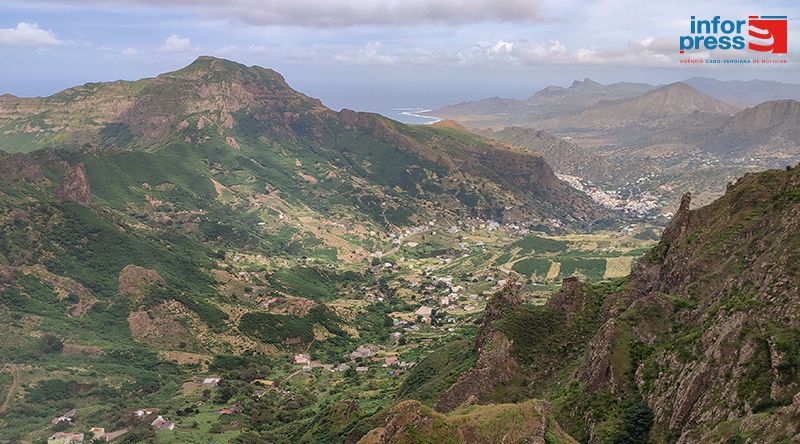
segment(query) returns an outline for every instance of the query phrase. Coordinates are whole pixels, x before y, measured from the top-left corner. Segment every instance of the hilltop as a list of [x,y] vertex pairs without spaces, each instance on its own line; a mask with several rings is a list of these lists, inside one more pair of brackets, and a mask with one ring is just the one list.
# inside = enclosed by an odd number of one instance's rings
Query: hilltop
[[694,114],[715,114],[734,115],[739,109],[706,95],[686,84],[678,82],[650,91],[634,98],[607,102],[602,102],[587,109],[575,117],[581,124],[575,124],[584,127],[601,128],[637,124],[648,126],[657,126],[678,116],[684,116]]

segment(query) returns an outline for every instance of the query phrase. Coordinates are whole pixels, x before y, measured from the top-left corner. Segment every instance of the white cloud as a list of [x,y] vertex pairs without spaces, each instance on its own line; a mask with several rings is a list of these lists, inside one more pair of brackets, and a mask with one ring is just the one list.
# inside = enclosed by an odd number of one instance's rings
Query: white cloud
[[228,45],[220,48],[215,51],[217,55],[225,56],[235,54],[239,52],[239,50],[238,46],[234,45]]
[[183,38],[176,35],[172,35],[167,38],[159,49],[160,51],[165,52],[178,53],[183,52],[187,52],[193,49],[191,45],[191,40],[188,38]]
[[458,58],[462,64],[499,63],[516,65],[545,62],[563,62],[569,58],[565,45],[557,40],[542,42],[534,42],[527,40],[520,40],[516,42],[507,42],[502,39],[495,42],[479,42],[468,50],[458,51]]
[[[550,64],[649,66],[657,67],[668,66],[677,66],[678,60],[681,56],[678,51],[677,39],[669,37],[647,37],[642,39],[630,41],[624,47],[616,48],[593,47],[575,48],[568,48],[566,44],[558,40],[549,40],[540,42],[523,39],[514,41],[500,40],[478,42],[471,47],[455,50],[440,49],[436,51],[419,49],[395,48],[388,48],[379,42],[371,42],[356,50],[342,52],[334,56],[333,60],[338,62],[361,64],[406,65],[495,66],[526,66]],[[743,51],[715,51],[691,54],[695,57],[738,58],[749,56]]]
[[268,47],[264,45],[251,45],[248,47],[248,51],[255,54],[264,54],[268,52]]
[[338,62],[368,64],[377,64],[388,65],[396,63],[400,58],[396,56],[386,54],[381,51],[383,46],[381,42],[369,42],[363,47],[354,52],[350,52],[339,54],[334,57],[334,60]]
[[379,42],[370,42],[360,49],[353,51],[347,51],[334,56],[334,61],[348,63],[373,64],[456,65],[519,65],[539,63],[561,63],[575,60],[574,55],[568,53],[565,45],[559,41],[534,42],[526,40],[512,41],[499,40],[478,42],[471,48],[453,51],[444,50],[434,51],[422,49],[387,49]]
[[62,43],[52,31],[41,29],[38,24],[34,23],[19,22],[15,28],[0,28],[0,44],[12,45],[43,46],[58,45]]
[[471,23],[498,22],[528,22],[541,20],[539,0],[318,0],[175,0],[168,2],[161,0],[129,0],[123,3],[116,0],[26,0],[43,3],[56,3],[61,7],[67,5],[80,8],[89,5],[107,8],[136,5],[167,9],[172,13],[179,7],[213,19],[234,19],[256,25],[329,27],[345,27],[361,25],[416,25],[433,23],[461,25]]
[[130,47],[123,49],[121,52],[122,55],[129,56],[133,56],[138,55],[140,51],[138,49],[131,47]]

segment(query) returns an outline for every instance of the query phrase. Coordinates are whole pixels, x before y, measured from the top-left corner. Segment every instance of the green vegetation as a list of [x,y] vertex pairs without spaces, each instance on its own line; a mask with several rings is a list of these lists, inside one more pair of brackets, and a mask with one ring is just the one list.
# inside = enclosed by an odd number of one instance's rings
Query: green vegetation
[[452,342],[436,350],[425,357],[411,370],[398,390],[396,395],[397,399],[414,399],[431,406],[443,391],[450,387],[457,379],[459,375],[474,365],[475,359],[475,352],[473,343],[466,339],[460,339]]
[[314,338],[314,326],[318,324],[325,328],[330,333],[341,336],[346,334],[338,325],[341,321],[332,311],[322,306],[316,306],[310,310],[307,316],[301,317],[294,315],[278,315],[269,313],[257,312],[246,313],[240,320],[239,329],[242,333],[252,336],[266,343],[288,345],[294,343],[309,344]]
[[50,334],[46,334],[39,339],[39,350],[43,353],[55,353],[60,352],[63,348],[63,342],[59,338],[55,336]]
[[537,278],[542,279],[546,277],[551,266],[551,261],[546,259],[532,258],[526,258],[519,261],[515,262],[511,268],[522,275],[530,277],[535,275]]
[[512,244],[512,247],[520,247],[522,253],[530,253],[534,252],[541,253],[559,253],[569,248],[570,242],[564,241],[532,235],[530,235]]

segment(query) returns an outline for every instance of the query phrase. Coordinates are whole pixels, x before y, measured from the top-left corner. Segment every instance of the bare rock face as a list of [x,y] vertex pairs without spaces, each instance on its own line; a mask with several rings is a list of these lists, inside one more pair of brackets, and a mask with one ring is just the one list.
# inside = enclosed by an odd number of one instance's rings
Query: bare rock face
[[440,397],[435,406],[436,410],[444,412],[449,412],[461,406],[490,402],[496,386],[509,381],[516,377],[520,371],[518,364],[511,355],[511,347],[512,343],[505,334],[499,331],[494,331],[486,335],[484,345],[478,352],[478,356],[475,367],[462,374],[456,382],[446,391]]
[[139,302],[153,289],[166,283],[157,271],[143,268],[132,264],[125,267],[120,273],[119,278],[118,293],[123,296],[129,297],[133,302]]
[[[795,352],[796,332],[800,322],[800,276],[796,264],[800,256],[798,248],[800,174],[790,168],[785,172],[772,171],[747,175],[730,187],[724,197],[705,207],[690,211],[690,195],[685,195],[673,220],[663,234],[661,243],[638,263],[631,276],[631,282],[620,305],[624,309],[606,322],[590,343],[577,377],[592,390],[619,391],[625,387],[613,381],[620,376],[614,365],[615,344],[637,341],[655,348],[649,362],[650,382],[638,381],[643,398],[653,411],[656,429],[668,431],[678,443],[727,442],[733,426],[714,428],[725,421],[737,420],[738,434],[757,437],[747,442],[773,442],[797,436],[798,429],[787,425],[797,423],[796,406],[780,408],[768,415],[762,412],[769,406],[787,404],[798,391],[800,376],[786,358]],[[637,370],[619,366],[626,372]]]
[[582,292],[587,288],[586,284],[582,282],[576,277],[568,277],[563,279],[562,283],[562,287],[560,291],[554,294],[548,302],[548,305],[559,311],[563,312],[567,320],[571,320],[574,315],[582,311],[586,303],[586,299],[582,296]]
[[82,162],[68,169],[63,178],[55,194],[56,198],[63,200],[71,201],[79,204],[83,206],[87,206],[91,205],[91,191],[86,170]]
[[685,237],[690,221],[690,215],[691,193],[686,192],[683,196],[678,210],[671,221],[669,225],[665,230],[662,236],[662,239],[669,242],[675,242]]
[[485,309],[483,323],[476,336],[477,359],[474,367],[461,375],[457,381],[446,391],[441,395],[435,406],[436,410],[444,412],[449,412],[463,405],[478,404],[491,401],[491,397],[497,385],[510,381],[520,374],[520,367],[511,354],[512,343],[505,333],[494,328],[492,324],[510,310],[520,307],[522,301],[517,286],[512,282],[493,297]]

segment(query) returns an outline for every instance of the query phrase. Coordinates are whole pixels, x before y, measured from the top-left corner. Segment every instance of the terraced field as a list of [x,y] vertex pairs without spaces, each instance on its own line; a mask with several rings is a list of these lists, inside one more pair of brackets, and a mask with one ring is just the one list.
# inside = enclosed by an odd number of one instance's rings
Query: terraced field
[[506,270],[512,270],[528,278],[535,284],[547,285],[559,282],[566,277],[578,276],[587,281],[610,279],[628,275],[633,261],[653,245],[653,241],[611,233],[599,233],[597,234],[571,235],[556,237],[546,237],[542,235],[529,235],[509,245],[508,250],[495,259],[494,264]]

